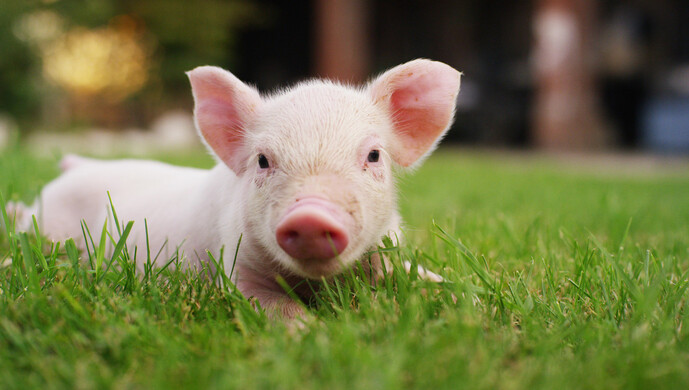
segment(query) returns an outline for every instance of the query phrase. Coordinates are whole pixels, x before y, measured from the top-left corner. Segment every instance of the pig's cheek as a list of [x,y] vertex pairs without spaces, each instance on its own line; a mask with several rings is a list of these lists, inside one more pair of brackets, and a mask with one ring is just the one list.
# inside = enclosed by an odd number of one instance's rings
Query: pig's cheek
[[388,173],[384,166],[380,165],[368,165],[370,166],[365,166],[364,171],[375,181],[379,183],[384,183],[387,181]]
[[261,190],[265,188],[268,182],[270,174],[266,173],[262,173],[260,174],[256,174],[253,179],[253,182],[257,189]]
[[363,230],[363,226],[361,204],[359,201],[354,198],[352,198],[343,205],[343,211],[351,218],[348,227],[351,235],[356,235]]
[[254,177],[253,180],[254,185],[259,189],[261,189],[265,186],[266,180],[265,181],[265,176],[260,175]]
[[371,169],[371,176],[377,181],[383,183],[386,181],[386,174],[385,170],[380,167],[374,167],[376,168]]

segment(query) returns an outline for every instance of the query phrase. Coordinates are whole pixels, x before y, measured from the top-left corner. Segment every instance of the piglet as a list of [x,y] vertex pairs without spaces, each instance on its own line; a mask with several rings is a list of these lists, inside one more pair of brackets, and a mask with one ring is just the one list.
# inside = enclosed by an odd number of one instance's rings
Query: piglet
[[[44,188],[36,204],[23,210],[26,225],[30,214],[37,214],[44,235],[57,241],[72,237],[84,247],[81,220],[94,229],[112,220],[108,191],[120,219],[135,221],[129,244],[143,250],[147,246],[146,219],[150,251],[168,257],[178,253],[191,266],[208,260],[207,251],[217,255],[222,247],[233,253],[241,236],[232,280],[246,297],[254,297],[270,315],[292,317],[299,314],[302,307],[290,298],[276,281],[278,275],[293,286],[306,279],[330,278],[351,267],[379,245],[383,236],[401,237],[394,172],[401,168],[415,168],[435,147],[452,123],[461,74],[444,63],[418,59],[392,68],[361,88],[354,88],[326,80],[310,80],[265,97],[227,71],[206,65],[188,72],[195,103],[195,119],[198,131],[219,163],[210,170],[176,167],[157,162],[129,160],[103,161],[68,155],[61,163],[63,174]],[[380,273],[380,258],[364,262]],[[235,256],[225,255],[225,270],[230,270]],[[421,269],[422,276],[436,276]]]

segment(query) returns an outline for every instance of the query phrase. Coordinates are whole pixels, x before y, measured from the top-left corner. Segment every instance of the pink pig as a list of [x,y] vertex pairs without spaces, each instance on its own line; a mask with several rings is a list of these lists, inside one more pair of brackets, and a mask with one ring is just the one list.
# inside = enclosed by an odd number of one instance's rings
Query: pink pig
[[[460,83],[460,73],[446,64],[420,59],[394,67],[362,88],[353,88],[329,81],[313,80],[266,97],[225,70],[207,65],[188,72],[194,96],[196,127],[219,163],[211,170],[184,168],[148,161],[98,161],[70,155],[62,161],[63,174],[44,188],[38,202],[23,214],[37,213],[44,235],[59,241],[73,236],[83,247],[80,219],[93,229],[112,219],[106,191],[110,192],[119,219],[136,221],[129,242],[141,249],[146,247],[145,218],[151,252],[171,256],[177,250],[189,265],[208,260],[206,250],[217,256],[223,246],[232,253],[242,235],[232,279],[246,297],[253,297],[272,315],[291,317],[299,314],[302,307],[290,298],[276,281],[278,274],[293,286],[305,279],[321,279],[339,274],[380,244],[382,236],[400,237],[400,222],[393,172],[397,166],[414,168],[433,150],[451,124]],[[225,270],[231,270],[234,256],[225,255]],[[420,269],[423,277],[438,278],[435,274]],[[376,272],[380,272],[380,259],[372,262]]]

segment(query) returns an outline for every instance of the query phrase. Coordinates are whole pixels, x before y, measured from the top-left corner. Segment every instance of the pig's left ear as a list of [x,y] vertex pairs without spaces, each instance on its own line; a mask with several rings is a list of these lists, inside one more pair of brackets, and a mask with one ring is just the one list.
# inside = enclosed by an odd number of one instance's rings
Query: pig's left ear
[[461,74],[451,67],[443,63],[422,59],[418,59],[398,66],[389,70],[370,83],[369,92],[373,97],[375,104],[382,105],[390,117],[393,125],[393,139],[388,152],[396,162],[405,167],[411,166],[425,155],[432,151],[452,123],[457,95],[459,91]]
[[248,152],[245,146],[245,138],[246,125],[255,115],[262,101],[258,92],[253,88],[243,83],[229,72],[217,67],[209,66],[201,66],[187,73],[191,83],[195,104],[194,114],[197,127],[207,144],[218,157],[238,175],[244,172]]

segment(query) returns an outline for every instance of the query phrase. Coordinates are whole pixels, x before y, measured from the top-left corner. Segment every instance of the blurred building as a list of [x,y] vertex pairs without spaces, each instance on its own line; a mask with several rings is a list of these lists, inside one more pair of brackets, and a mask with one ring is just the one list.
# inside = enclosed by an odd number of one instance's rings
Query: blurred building
[[31,128],[39,117],[45,126],[67,127],[74,123],[115,128],[148,126],[165,110],[192,106],[184,71],[201,64],[221,65],[262,90],[276,89],[307,77],[330,77],[352,83],[363,83],[371,76],[397,64],[420,57],[443,61],[464,72],[456,119],[448,140],[476,144],[537,147],[553,149],[584,149],[618,147],[689,152],[689,22],[689,2],[685,0],[582,0],[481,1],[459,0],[200,0],[192,3],[186,0],[103,0],[92,3],[87,11],[70,1],[27,2],[23,0],[0,1],[0,62],[0,116],[15,118],[22,128]]
[[554,149],[586,149],[619,146],[627,148],[645,147],[660,150],[689,150],[689,26],[689,2],[682,0],[630,0],[626,1],[566,0],[534,0],[529,2],[440,0],[430,2],[419,0],[333,0],[293,1],[261,0],[261,4],[276,14],[271,27],[245,31],[241,36],[237,71],[240,76],[268,89],[308,76],[328,76],[351,82],[361,82],[370,75],[419,56],[443,61],[464,72],[456,125],[448,138],[458,141],[494,145],[532,145]]

